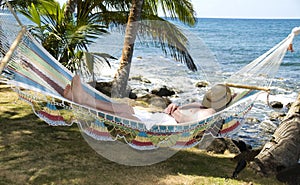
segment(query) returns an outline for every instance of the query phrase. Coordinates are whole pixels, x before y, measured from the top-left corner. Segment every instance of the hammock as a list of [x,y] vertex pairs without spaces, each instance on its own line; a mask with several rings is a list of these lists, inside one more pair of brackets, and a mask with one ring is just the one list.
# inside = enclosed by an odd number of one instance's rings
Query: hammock
[[[226,81],[227,85],[237,88],[245,88],[241,91],[235,90],[237,94],[233,99],[227,108],[203,120],[179,124],[166,125],[158,123],[149,128],[144,122],[129,119],[97,110],[93,108],[78,104],[67,99],[62,96],[63,91],[67,84],[70,84],[73,74],[64,67],[43,48],[32,36],[25,27],[6,22],[13,18],[6,18],[13,15],[7,15],[1,14],[0,21],[0,33],[1,41],[0,50],[3,56],[0,64],[1,80],[2,82],[13,85],[13,89],[17,92],[20,98],[30,104],[35,114],[51,126],[70,126],[74,123],[78,124],[79,128],[87,135],[93,139],[101,141],[123,141],[133,148],[139,150],[151,150],[164,147],[171,148],[188,148],[205,142],[203,136],[210,135],[214,137],[224,137],[239,129],[243,122],[246,114],[252,107],[257,94],[262,90],[267,90],[276,71],[274,68],[280,64],[288,47],[292,42],[294,35],[299,32],[299,28],[294,29],[288,37],[267,52],[233,75]],[[84,90],[88,93],[103,101],[114,102],[110,98],[92,88],[88,84],[83,84]],[[240,84],[231,84],[238,79]],[[256,89],[256,85],[264,86]]]

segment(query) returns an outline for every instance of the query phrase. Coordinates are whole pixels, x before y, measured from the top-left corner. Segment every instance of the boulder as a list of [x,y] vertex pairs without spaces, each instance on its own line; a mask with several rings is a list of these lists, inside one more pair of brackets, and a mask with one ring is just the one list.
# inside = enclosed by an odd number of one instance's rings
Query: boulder
[[[95,89],[106,95],[110,97],[112,96],[112,86],[113,86],[111,81],[107,82],[96,82],[95,87]],[[128,92],[126,93],[130,99],[136,99],[137,97],[136,93],[132,92],[131,88],[128,86],[126,90]]]
[[281,102],[277,101],[273,101],[269,103],[271,104],[270,105],[272,108],[279,109],[283,108],[283,104]]
[[141,97],[139,97],[135,100],[145,102],[145,104],[149,106],[153,106],[161,109],[165,109],[171,102],[168,98],[162,97],[152,94],[147,94]]
[[251,125],[256,124],[257,124],[261,122],[258,118],[251,117],[247,117],[246,119],[246,123],[249,124],[253,124]]
[[202,88],[206,87],[210,84],[208,82],[204,81],[200,81],[195,83],[195,87]]
[[271,121],[279,121],[277,120],[282,121],[283,119],[286,115],[286,113],[282,112],[271,112],[269,115]]
[[95,89],[110,97],[111,97],[112,82],[96,82],[95,87]]
[[237,154],[241,153],[241,150],[243,150],[248,147],[245,143],[243,144],[242,145],[242,141],[235,141],[228,138],[215,138],[211,143],[206,149],[207,152],[212,152],[218,154],[224,154],[224,153],[226,150],[233,154]]
[[166,96],[171,96],[175,94],[175,91],[165,86],[162,87],[158,89],[154,89],[150,92],[153,94],[161,97]]

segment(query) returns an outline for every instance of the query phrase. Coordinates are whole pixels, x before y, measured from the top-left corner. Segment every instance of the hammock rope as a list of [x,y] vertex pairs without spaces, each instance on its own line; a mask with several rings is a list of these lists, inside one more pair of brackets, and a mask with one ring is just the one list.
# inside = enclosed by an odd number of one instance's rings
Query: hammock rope
[[[226,83],[230,84],[234,86],[232,82],[242,79],[242,83],[238,87],[243,87],[243,91],[235,96],[229,106],[225,109],[205,119],[181,124],[169,125],[155,124],[149,129],[143,121],[132,120],[116,115],[100,111],[84,105],[80,105],[67,99],[62,96],[63,90],[67,84],[70,84],[73,74],[64,67],[45,50],[31,35],[23,26],[15,26],[15,30],[21,29],[20,35],[15,34],[13,38],[9,34],[12,29],[2,16],[1,14],[0,19],[0,38],[4,40],[0,44],[1,51],[6,53],[1,60],[1,65],[4,71],[1,74],[1,81],[16,86],[14,89],[19,95],[19,97],[29,103],[36,115],[50,125],[55,126],[70,126],[75,122],[85,134],[96,140],[105,141],[123,141],[133,148],[139,150],[151,150],[163,147],[174,148],[178,149],[192,147],[200,143],[204,137],[203,136],[209,134],[215,137],[226,136],[239,129],[244,121],[244,117],[252,107],[259,91],[267,89],[274,74],[274,67],[279,66],[287,49],[288,46],[292,41],[295,34],[293,31],[287,38],[263,55],[230,77]],[[110,98],[97,91],[86,84],[83,84],[84,90],[88,93],[94,95],[96,99],[113,102]],[[253,81],[257,82],[257,78],[263,87],[259,87]],[[14,47],[14,51],[10,50],[6,45]],[[244,83],[248,85],[248,89],[244,84]],[[10,58],[9,62],[6,58]]]

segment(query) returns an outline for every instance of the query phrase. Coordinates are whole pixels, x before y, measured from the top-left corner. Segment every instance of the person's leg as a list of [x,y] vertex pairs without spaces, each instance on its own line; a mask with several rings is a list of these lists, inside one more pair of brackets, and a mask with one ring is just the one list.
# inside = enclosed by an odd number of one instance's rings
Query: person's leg
[[131,115],[135,113],[132,107],[126,104],[115,103],[113,104],[109,102],[105,102],[100,100],[94,99],[96,98],[92,96],[85,92],[82,86],[80,78],[78,75],[75,75],[72,80],[72,81],[71,85],[67,85],[64,91],[64,97],[79,104],[88,106],[100,110],[111,113],[115,113],[119,115],[127,117],[128,118],[135,119],[137,118]]

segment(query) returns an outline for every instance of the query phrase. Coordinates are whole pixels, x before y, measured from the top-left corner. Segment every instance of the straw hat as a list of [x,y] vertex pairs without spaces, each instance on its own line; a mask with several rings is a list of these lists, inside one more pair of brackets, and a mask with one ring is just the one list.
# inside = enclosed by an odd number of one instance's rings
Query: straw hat
[[216,110],[217,111],[219,111],[225,108],[231,100],[232,96],[231,95],[231,91],[229,87],[222,84],[218,84],[214,86],[209,90],[207,92],[204,96],[202,101],[202,105],[208,108],[212,108]]

